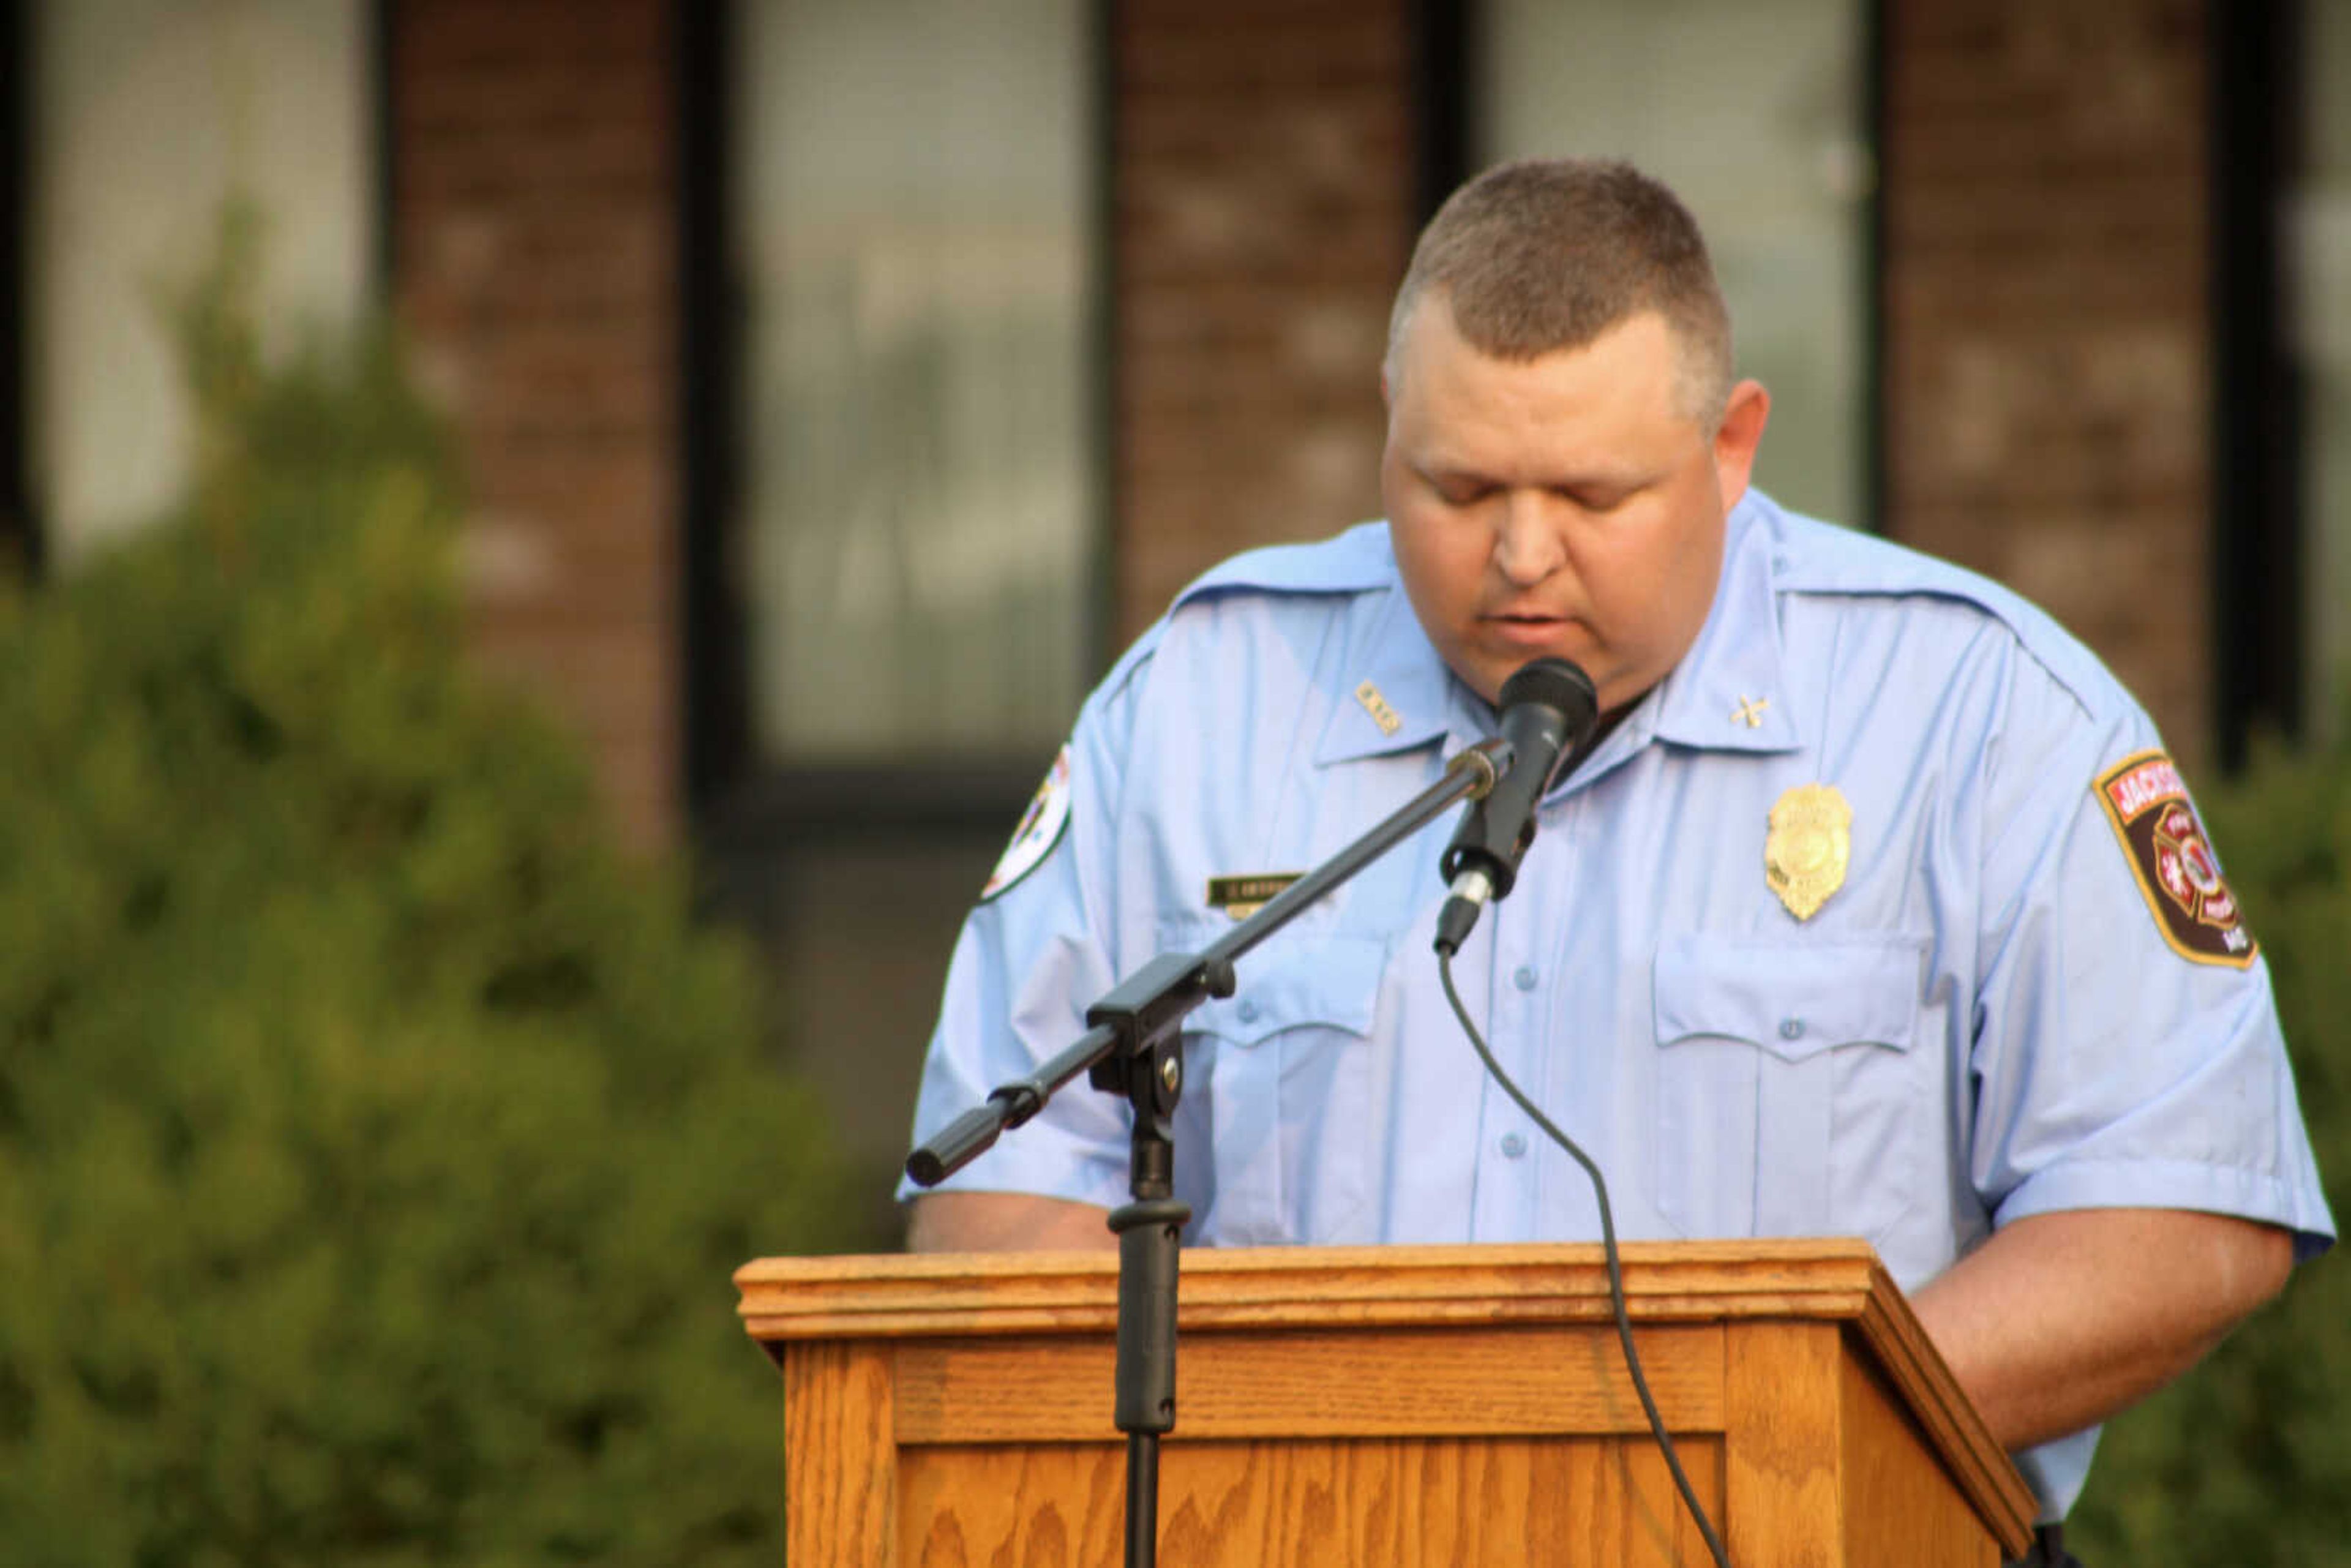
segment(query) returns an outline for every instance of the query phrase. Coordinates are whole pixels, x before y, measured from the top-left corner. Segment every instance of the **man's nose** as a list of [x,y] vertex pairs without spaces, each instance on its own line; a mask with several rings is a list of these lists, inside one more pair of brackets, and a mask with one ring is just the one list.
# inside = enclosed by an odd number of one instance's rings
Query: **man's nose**
[[1505,580],[1517,586],[1534,586],[1556,571],[1564,560],[1563,546],[1548,497],[1539,490],[1523,489],[1508,492],[1499,513],[1494,552],[1495,565]]

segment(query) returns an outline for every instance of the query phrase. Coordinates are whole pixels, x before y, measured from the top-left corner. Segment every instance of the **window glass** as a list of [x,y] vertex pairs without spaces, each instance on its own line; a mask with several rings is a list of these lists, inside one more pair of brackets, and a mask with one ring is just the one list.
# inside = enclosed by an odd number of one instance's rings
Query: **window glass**
[[2287,250],[2294,296],[2288,329],[2306,398],[2302,505],[2306,525],[2305,624],[2309,629],[2309,723],[2319,737],[2340,738],[2351,694],[2351,5],[2314,4],[2304,7],[2304,131],[2301,177],[2291,199]]
[[732,199],[746,309],[742,529],[753,734],[771,763],[884,762],[948,751],[1047,756],[1080,702],[1098,479],[1091,423],[1093,268],[1090,7],[1077,0],[1011,0],[979,7],[942,0],[754,0],[737,12]]
[[49,549],[67,562],[176,500],[186,478],[193,436],[176,356],[160,316],[159,291],[184,283],[212,256],[223,200],[234,191],[252,198],[264,223],[261,313],[266,331],[346,322],[371,300],[376,203],[368,5],[351,0],[49,0],[32,8],[33,106],[28,397],[35,412],[29,476]]
[[1474,147],[1480,164],[1525,156],[1622,156],[1672,185],[1702,225],[1732,318],[1740,372],[1764,382],[1774,402],[1755,480],[1785,505],[1850,525],[1877,527],[1861,512],[1865,499],[1868,283],[1864,244],[1875,166],[1865,134],[1863,9],[1850,0],[1656,0],[1634,7],[1602,0],[1487,0],[1473,70]]

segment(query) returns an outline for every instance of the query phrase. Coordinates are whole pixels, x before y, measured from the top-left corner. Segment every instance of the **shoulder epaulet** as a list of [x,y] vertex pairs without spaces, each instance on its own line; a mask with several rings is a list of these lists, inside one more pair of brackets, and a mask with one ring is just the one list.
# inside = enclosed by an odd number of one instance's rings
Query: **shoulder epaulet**
[[1231,557],[1194,580],[1176,596],[1170,610],[1203,598],[1237,591],[1293,594],[1353,593],[1384,588],[1395,582],[1395,565],[1385,522],[1369,522],[1320,542],[1262,547]]
[[1261,547],[1231,557],[1193,580],[1176,594],[1166,612],[1129,646],[1106,676],[1101,690],[1107,695],[1120,690],[1149,661],[1176,612],[1186,606],[1229,594],[1256,592],[1288,595],[1353,594],[1389,588],[1395,582],[1394,560],[1385,522],[1362,523],[1335,537],[1317,542]]
[[1928,596],[1965,602],[2001,624],[2021,648],[2089,712],[2103,711],[2121,688],[2097,656],[2043,610],[2013,591],[1980,574],[1885,538],[1789,512],[1765,501],[1774,538],[1774,582],[1779,591],[1809,594],[1884,597]]

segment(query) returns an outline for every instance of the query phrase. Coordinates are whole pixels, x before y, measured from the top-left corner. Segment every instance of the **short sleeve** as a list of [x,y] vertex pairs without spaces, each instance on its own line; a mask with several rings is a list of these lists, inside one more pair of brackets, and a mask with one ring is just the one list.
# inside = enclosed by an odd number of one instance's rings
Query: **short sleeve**
[[2101,800],[2101,785],[2163,754],[2151,723],[2119,690],[2084,700],[2020,651],[2004,694],[2004,714],[1980,763],[1984,868],[1980,892],[1982,956],[1970,1063],[1974,1089],[1970,1178],[1997,1225],[2042,1212],[2099,1207],[2169,1207],[2233,1215],[2293,1229],[2301,1259],[2325,1249],[2334,1234],[2302,1119],[2265,966],[2253,946],[2200,952],[2168,936],[2160,876],[2179,872],[2124,831],[2124,821]]
[[[1139,649],[1088,702],[1029,812],[1015,827],[1003,861],[963,925],[955,947],[917,1096],[913,1134],[918,1144],[985,1099],[992,1088],[1029,1075],[1084,1032],[1083,1009],[1114,984],[1108,922],[1123,769],[1139,686],[1148,674],[1149,657]],[[935,1190],[1019,1192],[1113,1207],[1126,1200],[1127,1110],[1112,1097],[1089,1092],[1081,1081]],[[902,1178],[896,1196],[903,1203],[926,1191]]]

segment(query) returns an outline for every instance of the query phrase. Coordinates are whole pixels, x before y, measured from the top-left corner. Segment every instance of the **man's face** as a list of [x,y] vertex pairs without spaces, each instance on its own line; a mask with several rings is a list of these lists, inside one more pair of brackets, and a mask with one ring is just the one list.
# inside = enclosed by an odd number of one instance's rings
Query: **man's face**
[[1593,676],[1604,713],[1622,709],[1660,680],[1691,647],[1708,612],[1720,568],[1726,513],[1743,494],[1769,400],[1753,382],[1735,387],[1719,431],[1701,429],[1678,400],[1677,344],[1660,314],[1637,313],[1584,347],[1517,363],[1489,358],[1461,340],[1441,293],[1418,301],[1394,361],[1382,488],[1402,578],[1420,622],[1452,670],[1490,704],[1509,674],[1540,655],[1565,656]]

